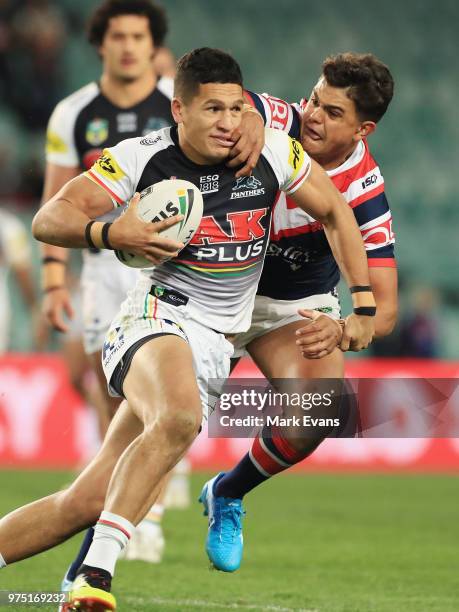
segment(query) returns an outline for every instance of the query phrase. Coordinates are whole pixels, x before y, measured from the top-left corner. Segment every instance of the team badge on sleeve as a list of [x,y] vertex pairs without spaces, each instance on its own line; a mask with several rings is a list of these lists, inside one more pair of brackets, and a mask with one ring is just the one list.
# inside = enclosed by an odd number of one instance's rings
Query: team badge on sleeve
[[112,181],[118,181],[122,179],[125,175],[125,174],[116,161],[112,154],[106,149],[105,149],[102,156],[94,163],[93,169],[95,172]]

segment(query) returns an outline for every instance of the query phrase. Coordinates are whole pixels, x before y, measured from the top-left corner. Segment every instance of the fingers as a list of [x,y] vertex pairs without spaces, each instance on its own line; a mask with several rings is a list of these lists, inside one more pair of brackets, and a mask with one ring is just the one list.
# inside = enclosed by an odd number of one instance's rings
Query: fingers
[[137,209],[140,199],[140,193],[136,192],[131,199],[128,204],[128,207],[126,211],[126,214],[128,214],[128,211],[133,211],[129,214],[132,214],[137,211]]
[[321,313],[315,310],[307,309],[299,309],[298,312],[302,317],[307,318],[313,320],[315,320],[321,316]]
[[156,222],[151,223],[151,227],[154,231],[159,233],[175,225],[180,222],[184,219],[184,215],[176,215],[166,219]]

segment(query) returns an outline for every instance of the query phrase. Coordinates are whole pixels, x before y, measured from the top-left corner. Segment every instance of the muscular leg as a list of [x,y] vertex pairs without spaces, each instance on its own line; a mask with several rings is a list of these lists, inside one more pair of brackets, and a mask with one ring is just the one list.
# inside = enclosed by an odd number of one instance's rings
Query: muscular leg
[[123,387],[124,394],[134,412],[144,426],[142,434],[136,438],[122,456],[112,475],[104,510],[123,516],[131,522],[146,514],[151,503],[151,492],[176,463],[191,444],[198,432],[202,417],[201,401],[193,367],[191,349],[183,339],[173,335],[168,335],[148,341],[135,354]]
[[69,488],[27,505],[5,516],[0,522],[0,552],[8,564],[18,561],[53,547],[85,528],[95,523],[103,507],[105,495],[113,468],[126,447],[138,436],[142,428],[139,420],[129,408],[127,402],[123,402],[110,427],[100,451]]
[[[215,494],[222,497],[241,498],[251,490],[274,475],[301,461],[314,451],[324,439],[323,433],[304,438],[299,437],[297,429],[279,428],[274,432],[265,430],[254,441],[251,451],[244,456],[236,467],[226,474],[216,483]],[[344,362],[342,353],[338,348],[325,357],[315,360],[304,359],[296,343],[295,331],[304,326],[304,321],[298,321],[272,331],[252,341],[248,347],[248,351],[266,378],[270,380],[287,378],[304,380],[307,389],[308,380],[323,378],[341,379],[344,375]]]

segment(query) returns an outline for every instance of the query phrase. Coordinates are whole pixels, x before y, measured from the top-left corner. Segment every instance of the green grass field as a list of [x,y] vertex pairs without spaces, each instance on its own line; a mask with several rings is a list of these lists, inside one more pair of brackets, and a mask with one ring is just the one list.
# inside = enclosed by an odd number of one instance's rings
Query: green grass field
[[[241,610],[283,612],[297,611],[318,612],[451,612],[459,610],[459,479],[451,476],[315,475],[282,475],[247,497],[247,514],[245,526],[245,556],[242,568],[235,575],[210,571],[204,548],[206,525],[197,503],[185,511],[169,511],[164,522],[167,544],[164,562],[158,566],[123,561],[119,563],[113,589],[121,612]],[[62,575],[79,542],[79,537],[58,548],[1,571],[0,590],[43,591],[57,590]],[[56,489],[69,479],[69,474],[42,472],[0,472],[1,514]],[[196,498],[206,475],[193,475],[193,493]],[[18,611],[32,609],[15,606],[4,610]],[[56,609],[42,606],[41,611]]]

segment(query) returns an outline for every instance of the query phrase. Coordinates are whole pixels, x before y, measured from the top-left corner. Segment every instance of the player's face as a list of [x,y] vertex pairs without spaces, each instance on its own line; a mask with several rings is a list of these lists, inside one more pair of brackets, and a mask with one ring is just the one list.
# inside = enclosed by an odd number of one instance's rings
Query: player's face
[[174,98],[172,105],[174,118],[179,125],[180,146],[186,155],[195,162],[199,164],[210,164],[219,163],[228,157],[229,152],[234,143],[231,138],[234,130],[240,125],[244,100],[241,86],[236,84],[208,83],[210,84],[200,84],[198,94],[189,101],[185,102],[178,98]]
[[346,94],[346,89],[329,86],[322,76],[312,91],[303,114],[301,126],[301,143],[308,154],[326,169],[333,169],[342,163],[351,154],[359,140],[368,135],[375,127],[375,123],[367,121],[362,122],[357,115],[354,103]]
[[147,17],[135,15],[121,15],[110,19],[102,44],[99,49],[103,62],[104,72],[113,78],[125,81],[134,81],[152,71],[152,60],[155,49]]

